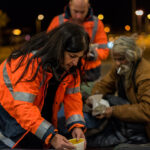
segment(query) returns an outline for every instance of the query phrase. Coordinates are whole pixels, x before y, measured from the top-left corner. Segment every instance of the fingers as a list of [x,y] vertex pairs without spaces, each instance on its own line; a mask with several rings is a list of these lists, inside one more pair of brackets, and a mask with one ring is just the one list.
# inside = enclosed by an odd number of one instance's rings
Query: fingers
[[87,143],[86,139],[85,138],[84,145],[84,149],[86,149]]
[[85,138],[84,134],[81,128],[74,128],[72,133],[72,137],[77,139],[78,140],[81,138]]
[[69,149],[74,149],[75,147],[73,144],[69,142],[67,138],[64,137],[63,139],[64,143],[63,147]]
[[75,146],[71,143],[68,141],[68,143],[65,143],[62,145],[63,149],[75,149]]
[[67,140],[69,139],[64,138],[64,140],[63,138],[64,142],[69,144],[71,143]]
[[69,149],[74,149],[75,148],[72,143],[71,143],[63,136],[59,134],[56,134],[51,141],[52,146],[56,149],[58,150]]

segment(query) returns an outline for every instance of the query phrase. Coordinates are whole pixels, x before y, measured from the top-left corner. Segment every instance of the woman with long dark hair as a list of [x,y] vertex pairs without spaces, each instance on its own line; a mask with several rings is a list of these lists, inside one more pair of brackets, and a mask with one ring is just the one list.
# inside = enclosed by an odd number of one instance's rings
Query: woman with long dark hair
[[43,32],[34,36],[18,50],[14,51],[0,66],[0,148],[13,148],[17,147],[26,148],[42,148],[45,144],[47,147],[50,143],[55,149],[62,149],[66,148],[70,149],[74,148],[64,136],[60,135],[57,129],[57,114],[62,102],[64,106],[66,121],[66,125],[73,138],[85,138],[84,135],[85,123],[82,111],[82,100],[80,90],[81,74],[81,70],[84,71],[84,67],[80,65],[80,60],[87,55],[89,48],[89,36],[81,26],[67,22],[54,29],[50,33]]

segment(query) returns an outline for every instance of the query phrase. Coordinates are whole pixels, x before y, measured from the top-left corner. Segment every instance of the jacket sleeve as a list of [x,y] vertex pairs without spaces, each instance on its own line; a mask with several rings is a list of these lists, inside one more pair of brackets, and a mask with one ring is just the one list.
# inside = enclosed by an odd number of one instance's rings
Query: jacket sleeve
[[83,109],[82,96],[81,98],[80,87],[80,77],[78,74],[78,77],[76,81],[71,81],[70,85],[67,87],[65,96],[64,101],[64,108],[66,120],[67,127],[70,132],[74,127],[80,127],[84,129],[85,129],[85,122],[82,110]]
[[147,79],[139,82],[138,85],[138,91],[136,95],[137,97],[137,103],[123,105],[119,106],[114,106],[113,115],[114,116],[120,119],[125,121],[136,122],[150,122],[150,104],[150,78],[148,77]]
[[96,50],[100,60],[103,60],[107,58],[109,54],[109,48],[108,50],[107,45],[108,39],[107,41],[107,36],[104,30],[104,23],[103,25],[102,21],[98,20],[98,26],[95,38],[93,42],[93,43],[97,43],[98,45],[98,46],[97,50]]
[[[31,68],[32,64],[31,63],[29,70],[23,78],[17,85],[13,86],[12,94],[13,98],[12,102],[13,106],[14,112],[13,116],[16,120],[21,126],[23,128],[28,131],[32,132],[34,134],[39,138],[44,141],[47,139],[48,136],[49,140],[57,131],[51,123],[47,121],[41,116],[40,107],[42,100],[43,96],[41,92],[41,91],[45,92],[43,91],[45,90],[41,90],[43,81],[42,71],[40,71],[34,81],[27,82],[26,79],[30,79],[31,78],[31,74],[35,72],[35,69]],[[11,81],[15,80],[15,78],[17,78],[20,73],[20,70],[19,70],[14,73],[14,74]],[[38,103],[37,101],[38,98]]]
[[94,85],[92,89],[92,95],[97,94],[104,94],[102,95],[109,94],[114,94],[116,91],[116,84],[115,86],[116,82],[115,69],[115,68],[112,69],[108,72],[106,76],[105,76],[101,79],[97,81]]
[[51,31],[51,30],[59,25],[59,17],[57,16],[55,16],[50,23],[47,29],[47,32]]

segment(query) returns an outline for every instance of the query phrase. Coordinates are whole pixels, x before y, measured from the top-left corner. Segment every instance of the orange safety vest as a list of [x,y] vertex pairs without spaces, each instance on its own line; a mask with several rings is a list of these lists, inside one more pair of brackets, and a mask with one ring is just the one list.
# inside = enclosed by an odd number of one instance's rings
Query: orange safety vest
[[[91,81],[97,80],[99,78],[100,74],[101,59],[102,60],[103,60],[107,58],[109,54],[109,50],[107,47],[107,38],[106,34],[104,30],[104,26],[102,22],[96,16],[92,15],[92,13],[89,8],[89,14],[90,14],[83,23],[82,25],[84,28],[88,33],[91,39],[91,43],[96,43],[98,44],[98,48],[96,50],[97,54],[95,59],[91,61],[87,61],[86,63],[85,72],[89,78],[88,80]],[[68,12],[69,8],[70,7],[67,7],[64,13],[54,17],[51,22],[47,29],[47,33],[48,32],[51,30],[64,22],[72,20],[71,19],[71,17]],[[84,59],[83,62],[84,64]],[[91,75],[91,79],[90,77]]]
[[[18,63],[20,58],[15,60],[11,60],[11,64],[9,65],[6,59],[0,66],[0,121],[0,137],[0,141],[9,147],[14,148],[17,144],[28,132],[32,132],[34,134],[39,138],[44,141],[45,141],[47,145],[53,133],[57,132],[57,114],[60,108],[60,105],[63,101],[64,107],[67,127],[69,131],[75,127],[85,127],[85,123],[82,111],[82,101],[80,91],[80,78],[79,71],[77,77],[76,82],[71,74],[67,75],[60,84],[57,90],[53,105],[52,123],[45,120],[41,115],[41,111],[44,104],[45,91],[47,90],[48,82],[51,78],[53,76],[52,73],[45,72],[41,67],[34,81],[28,82],[27,83],[26,79],[31,79],[31,75],[35,72],[38,65],[38,61],[36,60],[30,64],[29,69],[21,81],[16,85],[14,84],[20,76],[25,68],[25,62],[16,72],[12,73],[15,68],[16,64]],[[33,56],[31,53],[29,57]],[[34,62],[34,68],[32,67]]]

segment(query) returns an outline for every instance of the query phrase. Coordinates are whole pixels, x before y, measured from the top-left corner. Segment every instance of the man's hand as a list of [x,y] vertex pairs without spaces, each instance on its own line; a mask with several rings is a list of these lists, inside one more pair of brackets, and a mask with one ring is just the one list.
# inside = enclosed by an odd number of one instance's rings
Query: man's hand
[[86,141],[85,136],[81,128],[74,128],[72,132],[72,137],[77,139],[77,142],[80,138],[84,138],[85,142],[83,143],[85,144],[84,147],[86,150]]
[[98,44],[91,44],[90,47],[90,49],[87,55],[87,57],[89,61],[93,61],[97,59],[97,54],[96,50],[98,46]]
[[107,107],[105,112],[103,114],[95,116],[97,117],[95,118],[101,119],[105,117],[108,118],[110,118],[112,115],[113,108],[111,107]]
[[75,146],[74,146],[63,136],[59,134],[56,134],[51,141],[51,145],[57,150],[69,149],[72,150],[70,149],[75,149]]

